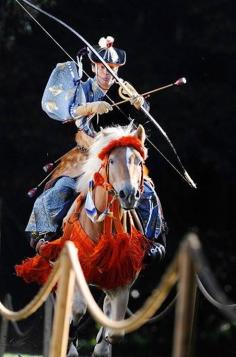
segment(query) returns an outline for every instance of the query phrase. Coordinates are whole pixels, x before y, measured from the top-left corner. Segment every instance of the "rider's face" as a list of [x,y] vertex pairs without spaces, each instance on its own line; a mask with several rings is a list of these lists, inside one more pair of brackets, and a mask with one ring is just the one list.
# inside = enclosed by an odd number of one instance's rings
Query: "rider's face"
[[[101,63],[95,63],[93,72],[94,71],[96,75],[96,79],[98,84],[101,89],[106,90],[108,90],[114,82],[114,79],[111,74],[105,66]],[[118,68],[119,66],[112,64],[108,64],[108,65],[117,75],[118,71]]]

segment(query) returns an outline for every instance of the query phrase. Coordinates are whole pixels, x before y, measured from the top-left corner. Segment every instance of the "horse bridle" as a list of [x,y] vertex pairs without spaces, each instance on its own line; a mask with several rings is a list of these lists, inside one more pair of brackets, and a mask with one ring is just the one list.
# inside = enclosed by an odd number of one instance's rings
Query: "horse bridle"
[[[142,158],[141,165],[141,178],[139,187],[141,194],[143,191],[144,187],[143,160],[144,160],[146,156],[145,149],[143,145],[140,140],[136,137],[131,135],[127,135],[120,138],[111,140],[99,153],[98,156],[102,161],[102,163],[98,173],[101,176],[100,172],[102,168],[104,168],[106,177],[102,178],[104,179],[104,184],[108,189],[109,190],[113,191],[118,195],[119,195],[109,181],[109,155],[111,154],[112,150],[118,147],[132,147],[136,150],[138,151]],[[96,181],[95,184],[96,186]]]
[[[112,185],[109,180],[109,156],[111,152],[109,154],[105,156],[99,170],[96,174],[99,174],[100,178],[98,179],[102,180],[99,182],[95,177],[95,186],[98,185],[103,186],[106,190],[107,191],[114,196],[119,197],[119,194]],[[141,178],[139,184],[139,192],[142,193],[144,189],[144,174],[143,161],[141,161]],[[100,172],[103,168],[105,171],[105,177],[103,177],[100,173]]]

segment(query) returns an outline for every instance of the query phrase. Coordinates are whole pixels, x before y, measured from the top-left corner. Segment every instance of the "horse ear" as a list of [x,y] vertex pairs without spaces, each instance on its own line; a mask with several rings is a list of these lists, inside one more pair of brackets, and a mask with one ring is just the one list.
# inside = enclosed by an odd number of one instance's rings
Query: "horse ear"
[[141,125],[140,124],[134,134],[134,136],[135,136],[140,140],[143,145],[144,145],[144,144],[146,137],[145,131],[143,126]]
[[[110,133],[109,127],[104,128],[100,127],[100,132],[99,133],[100,135],[105,137],[109,135],[110,135],[111,131]],[[112,129],[111,127],[110,129]]]
[[100,130],[97,132],[96,137],[97,138],[105,137],[106,135],[105,131],[104,133],[104,128],[100,127]]
[[101,129],[99,133],[100,135],[104,137],[108,135],[104,130],[105,129],[101,127]]

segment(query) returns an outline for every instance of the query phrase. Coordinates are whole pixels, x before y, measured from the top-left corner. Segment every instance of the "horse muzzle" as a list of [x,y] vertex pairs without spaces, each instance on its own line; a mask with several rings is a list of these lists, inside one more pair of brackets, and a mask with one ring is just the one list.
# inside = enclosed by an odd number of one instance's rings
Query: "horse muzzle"
[[140,197],[140,192],[135,187],[131,186],[125,186],[119,191],[118,195],[122,209],[129,210],[134,209]]

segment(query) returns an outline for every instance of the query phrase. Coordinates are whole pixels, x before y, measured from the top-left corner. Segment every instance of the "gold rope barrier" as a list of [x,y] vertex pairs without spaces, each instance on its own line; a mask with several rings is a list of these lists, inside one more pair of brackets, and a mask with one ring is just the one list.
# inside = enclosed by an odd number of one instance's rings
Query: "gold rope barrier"
[[59,259],[62,263],[63,268],[61,271],[61,276],[58,285],[58,290],[54,321],[53,326],[52,337],[50,345],[50,357],[65,357],[68,338],[70,311],[71,313],[71,306],[73,283],[75,282],[74,277],[79,286],[82,294],[87,304],[89,310],[94,319],[103,326],[110,328],[116,331],[116,332],[127,333],[135,330],[144,324],[155,312],[161,305],[167,296],[170,290],[176,282],[178,278],[177,269],[177,260],[176,258],[164,275],[158,288],[156,288],[141,309],[134,315],[126,320],[116,321],[109,319],[103,312],[97,304],[92,295],[86,281],[81,267],[78,258],[77,250],[72,242],[67,242]]
[[26,318],[33,314],[36,310],[37,311],[46,300],[51,291],[56,284],[59,278],[60,270],[61,270],[60,261],[58,261],[54,266],[52,271],[49,276],[47,283],[42,287],[38,293],[25,307],[18,311],[12,311],[8,309],[0,302],[0,315],[1,315],[5,318],[12,321],[18,321]]
[[[156,288],[141,309],[136,312],[134,316],[122,321],[114,321],[110,319],[105,315],[97,304],[92,295],[83,274],[83,272],[79,263],[77,254],[77,250],[72,242],[67,242],[63,250],[62,257],[65,253],[75,272],[76,280],[81,289],[82,293],[88,304],[88,309],[97,322],[103,325],[103,326],[111,328],[117,331],[122,331],[129,332],[133,331],[144,324],[156,311],[161,305],[167,296],[170,290],[177,281],[177,261],[175,260],[164,275],[158,288]],[[16,321],[24,319],[33,314],[46,300],[52,289],[60,278],[60,271],[63,270],[62,258],[61,256],[55,264],[46,284],[43,286],[33,300],[22,309],[14,312],[8,309],[0,302],[0,314],[8,320]]]
[[[93,297],[86,281],[80,264],[78,258],[77,250],[72,242],[66,242],[61,254],[54,266],[46,284],[40,290],[33,300],[22,309],[16,312],[8,310],[0,301],[0,314],[9,320],[19,320],[24,319],[31,315],[44,303],[54,286],[58,283],[57,296],[54,317],[52,336],[50,346],[50,357],[65,357],[68,337],[69,324],[74,286],[76,281],[88,306],[89,311],[95,320],[103,326],[114,330],[121,333],[128,333],[133,331],[144,325],[146,321],[154,315],[166,298],[172,288],[176,283],[179,278],[179,258],[182,251],[187,255],[186,245],[193,246],[200,243],[195,236],[191,236],[186,239],[185,245],[181,245],[179,252],[163,276],[160,283],[143,305],[135,314],[127,319],[119,321],[115,321],[108,318],[99,307]],[[173,357],[181,356],[178,354]],[[183,340],[184,336],[179,339]],[[183,279],[187,282],[187,278]]]
[[142,308],[141,308],[132,316],[127,319],[119,321],[115,321],[108,318],[103,312],[97,304],[92,295],[83,274],[80,264],[79,265],[77,254],[71,242],[68,242],[66,248],[71,261],[74,272],[75,272],[76,280],[86,301],[88,305],[88,309],[95,320],[103,326],[110,328],[119,332],[123,332],[127,333],[135,330],[144,324],[156,311],[161,305],[169,293],[170,290],[176,282],[178,278],[177,269],[177,259],[171,264],[167,271],[164,275],[158,287],[153,291],[151,295],[146,301]]

